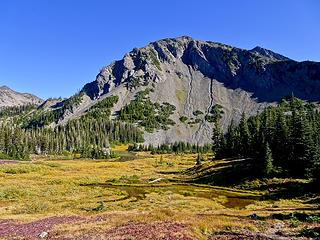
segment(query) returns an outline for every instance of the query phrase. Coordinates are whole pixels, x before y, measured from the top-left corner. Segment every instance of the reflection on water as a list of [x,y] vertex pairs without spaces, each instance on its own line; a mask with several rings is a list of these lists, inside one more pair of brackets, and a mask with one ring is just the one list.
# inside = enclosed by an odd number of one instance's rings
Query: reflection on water
[[[206,198],[214,201],[218,201],[224,206],[228,208],[244,208],[255,201],[259,200],[259,196],[241,194],[227,190],[219,189],[214,188],[210,187],[191,185],[138,185],[116,185],[105,183],[107,184],[97,184],[87,185],[85,186],[100,187],[104,187],[112,189],[116,189],[126,194],[124,196],[114,200],[108,200],[104,202],[117,202],[122,201],[128,199],[133,199],[130,201],[137,201],[145,199],[147,194],[153,193],[164,194],[167,192],[170,192],[188,197]],[[221,199],[226,199],[222,201]]]

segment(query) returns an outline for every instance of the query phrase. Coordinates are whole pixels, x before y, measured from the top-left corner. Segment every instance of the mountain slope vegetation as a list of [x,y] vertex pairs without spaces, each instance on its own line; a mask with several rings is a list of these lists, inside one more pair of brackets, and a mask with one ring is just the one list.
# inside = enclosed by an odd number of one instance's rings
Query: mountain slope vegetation
[[[266,49],[256,47],[251,50],[242,49],[218,43],[195,40],[189,37],[180,37],[172,39],[165,39],[154,42],[142,48],[136,48],[125,55],[123,59],[116,61],[102,69],[94,81],[85,85],[79,93],[70,99],[79,99],[75,103],[67,100],[61,104],[70,106],[61,111],[61,106],[52,110],[60,112],[53,122],[58,125],[67,123],[71,119],[87,114],[89,109],[107,97],[118,96],[118,101],[110,110],[112,119],[124,120],[124,112],[133,107],[134,102],[138,112],[139,105],[136,104],[139,97],[139,92],[150,90],[147,101],[140,102],[140,106],[150,107],[151,105],[156,104],[154,109],[163,104],[171,104],[171,110],[169,118],[156,121],[164,121],[165,124],[146,123],[141,118],[150,118],[145,110],[145,117],[139,116],[138,124],[144,131],[144,137],[146,144],[154,144],[184,141],[202,145],[211,142],[213,122],[209,116],[215,105],[221,106],[224,113],[221,120],[221,125],[225,131],[232,119],[238,123],[243,113],[249,116],[254,115],[262,110],[267,106],[277,103],[284,97],[293,95],[301,99],[314,102],[319,101],[320,79],[320,64],[316,62],[298,62]],[[197,115],[192,114],[198,112],[204,113]]]

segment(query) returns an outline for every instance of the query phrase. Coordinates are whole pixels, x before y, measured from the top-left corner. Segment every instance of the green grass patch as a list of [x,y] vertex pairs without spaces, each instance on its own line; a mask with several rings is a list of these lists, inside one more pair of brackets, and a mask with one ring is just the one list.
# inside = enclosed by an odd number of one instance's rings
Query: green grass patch
[[39,172],[47,169],[46,168],[46,167],[38,165],[32,164],[15,164],[13,165],[8,165],[0,166],[0,172],[8,174],[22,174],[34,172]]
[[176,97],[180,103],[183,103],[184,102],[186,98],[186,94],[185,91],[177,89],[175,92],[176,96]]

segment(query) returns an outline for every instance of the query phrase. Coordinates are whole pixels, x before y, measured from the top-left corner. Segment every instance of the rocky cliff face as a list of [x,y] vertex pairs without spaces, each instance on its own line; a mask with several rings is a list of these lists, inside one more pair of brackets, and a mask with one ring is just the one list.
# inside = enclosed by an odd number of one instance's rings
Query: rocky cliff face
[[0,89],[0,108],[3,107],[10,106],[8,107],[15,106],[29,105],[32,104],[37,105],[41,104],[43,100],[31,94],[25,93],[21,93],[14,91],[6,86],[1,86]]
[[[225,129],[232,119],[238,120],[243,112],[249,115],[255,114],[269,104],[273,104],[285,96],[293,94],[297,97],[307,100],[316,101],[320,100],[320,63],[312,62],[297,62],[274,52],[258,47],[251,50],[245,50],[218,43],[199,41],[186,36],[173,39],[166,39],[151,43],[145,47],[138,49],[134,49],[123,58],[102,69],[93,82],[86,84],[82,90],[84,94],[82,102],[75,110],[73,114],[68,114],[62,122],[85,113],[88,108],[107,96],[116,95],[120,98],[113,110],[113,118],[117,118],[117,113],[134,98],[138,92],[148,87],[154,89],[149,95],[152,102],[162,103],[167,102],[177,107],[171,118],[176,124],[167,130],[158,130],[152,133],[145,132],[146,143],[158,144],[162,142],[185,141],[202,144],[210,141],[211,137],[212,125],[205,117],[216,103],[222,106],[224,113],[221,123]],[[188,117],[188,121],[183,122],[178,119],[182,116]],[[204,114],[195,117],[194,111],[200,111]]]

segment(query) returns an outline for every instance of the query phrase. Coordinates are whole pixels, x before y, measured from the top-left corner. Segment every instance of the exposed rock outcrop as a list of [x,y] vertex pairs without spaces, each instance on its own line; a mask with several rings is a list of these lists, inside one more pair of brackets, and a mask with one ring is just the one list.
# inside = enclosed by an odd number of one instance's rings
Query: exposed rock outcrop
[[33,105],[38,105],[42,103],[44,101],[43,100],[31,94],[27,93],[21,93],[14,91],[8,87],[6,86],[1,86],[0,89],[0,108],[3,107],[8,107],[17,106],[28,105],[32,104]]
[[[148,87],[155,90],[149,94],[151,101],[160,103],[167,102],[175,106],[175,111],[171,118],[176,124],[167,130],[158,130],[152,133],[145,132],[146,143],[158,144],[164,142],[184,141],[201,144],[211,141],[212,124],[205,119],[205,115],[209,113],[213,105],[218,104],[222,106],[224,113],[221,123],[225,129],[232,119],[238,120],[243,112],[248,115],[253,115],[268,105],[279,101],[285,96],[293,94],[301,99],[316,101],[320,100],[320,63],[312,62],[297,62],[281,55],[260,47],[256,47],[251,50],[245,50],[218,43],[195,40],[189,37],[180,37],[173,39],[165,39],[151,43],[145,47],[138,49],[133,49],[130,53],[126,54],[122,60],[116,61],[102,69],[93,82],[86,84],[82,90],[85,95],[83,103],[78,106],[76,112],[78,116],[85,113],[86,109],[107,96],[114,95],[119,96],[119,100],[113,109],[113,118],[117,118],[117,113],[134,98],[137,92]],[[185,116],[190,120],[189,123],[179,121],[180,116]],[[196,110],[203,112],[201,116],[193,115]],[[69,114],[67,119],[71,119],[73,114]]]

